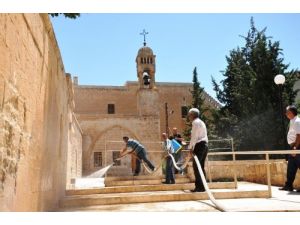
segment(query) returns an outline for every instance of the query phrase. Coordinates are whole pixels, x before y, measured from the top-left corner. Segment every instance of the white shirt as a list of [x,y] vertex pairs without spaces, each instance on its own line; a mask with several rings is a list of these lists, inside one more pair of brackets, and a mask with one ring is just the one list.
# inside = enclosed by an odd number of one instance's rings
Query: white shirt
[[297,134],[300,134],[300,118],[297,116],[295,116],[291,121],[290,119],[290,123],[289,130],[287,136],[287,140],[288,144],[290,144],[295,143]]
[[202,141],[204,141],[208,143],[207,130],[206,126],[204,122],[198,118],[196,118],[192,123],[191,139],[190,142],[189,149],[193,149],[196,144]]
[[172,154],[174,153],[174,149],[172,145],[172,143],[170,139],[165,140],[167,141],[163,141],[163,146],[165,151]]

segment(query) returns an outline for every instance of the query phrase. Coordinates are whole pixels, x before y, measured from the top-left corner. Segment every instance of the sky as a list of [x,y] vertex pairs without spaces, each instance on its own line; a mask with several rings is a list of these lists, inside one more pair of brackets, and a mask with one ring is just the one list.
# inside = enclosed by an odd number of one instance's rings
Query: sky
[[273,41],[280,41],[280,45],[283,50],[284,63],[290,64],[290,69],[300,68],[300,14],[196,14],[103,14],[82,14],[77,20],[67,19],[62,16],[51,19],[62,56],[66,72],[70,73],[74,76],[78,76],[79,84],[90,85],[123,85],[128,81],[137,81],[135,58],[139,48],[143,47],[143,38],[140,34],[144,28],[149,33],[146,38],[147,46],[151,47],[156,57],[156,82],[192,82],[192,74],[194,67],[197,67],[198,75],[201,84],[209,94],[215,97],[211,80],[212,75],[219,82],[223,79],[222,72],[226,67],[226,57],[232,49],[244,45],[244,39],[239,36],[246,35],[250,27],[250,19],[253,15],[256,26],[260,30],[267,27],[267,36],[271,36]]

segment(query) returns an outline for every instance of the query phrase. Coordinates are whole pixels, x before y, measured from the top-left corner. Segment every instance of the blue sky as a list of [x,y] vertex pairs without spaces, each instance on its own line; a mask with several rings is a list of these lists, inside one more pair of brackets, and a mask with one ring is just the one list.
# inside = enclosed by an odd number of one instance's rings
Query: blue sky
[[104,85],[122,85],[128,80],[137,80],[135,60],[138,49],[142,47],[143,37],[139,34],[144,28],[150,33],[147,37],[147,45],[152,48],[156,56],[156,81],[183,82],[191,82],[193,68],[197,66],[200,83],[210,95],[215,96],[211,82],[211,76],[215,77],[217,81],[221,81],[223,77],[220,71],[224,70],[226,66],[225,56],[229,54],[230,50],[244,44],[244,40],[238,35],[245,35],[249,29],[251,16],[253,16],[256,26],[260,29],[267,27],[267,34],[280,42],[283,49],[285,63],[290,63],[290,68],[300,68],[300,14],[82,14],[77,20],[66,19],[62,16],[52,19],[55,32],[63,59],[66,72],[79,76],[79,84]]

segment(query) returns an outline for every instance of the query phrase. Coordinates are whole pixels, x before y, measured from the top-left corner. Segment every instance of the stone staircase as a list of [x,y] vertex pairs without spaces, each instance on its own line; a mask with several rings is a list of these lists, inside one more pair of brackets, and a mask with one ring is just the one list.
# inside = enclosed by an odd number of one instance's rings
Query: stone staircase
[[[101,189],[76,189],[66,190],[66,197],[60,201],[61,211],[73,211],[69,209],[76,208],[94,206],[124,204],[146,203],[161,202],[184,201],[209,200],[206,192],[200,193],[192,193],[188,190],[194,189],[194,183],[191,182],[190,178],[184,175],[176,175],[176,184],[162,184],[163,177],[159,176],[154,176],[146,175],[144,176],[139,176],[135,177],[131,176],[127,177],[110,177],[106,178],[105,183],[106,187]],[[217,199],[253,198],[267,198],[269,193],[265,190],[242,190],[236,189],[234,182],[213,182],[208,184],[216,200]]]

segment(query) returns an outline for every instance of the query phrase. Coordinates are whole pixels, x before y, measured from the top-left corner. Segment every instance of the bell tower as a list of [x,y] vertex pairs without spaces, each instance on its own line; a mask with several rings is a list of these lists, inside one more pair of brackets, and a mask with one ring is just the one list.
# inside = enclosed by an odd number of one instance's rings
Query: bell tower
[[141,116],[150,116],[158,118],[159,114],[159,96],[157,88],[155,86],[155,57],[156,57],[153,53],[152,49],[146,46],[146,35],[149,33],[144,30],[140,34],[144,36],[144,40],[143,47],[139,49],[136,59],[137,71],[137,75],[139,83],[139,88],[137,92],[137,102],[139,114]]
[[151,89],[155,88],[155,56],[151,48],[146,46],[146,35],[149,33],[144,30],[143,31],[143,32],[139,34],[144,36],[144,40],[143,47],[139,49],[136,59],[137,71],[137,75],[139,82],[139,87],[143,89]]

